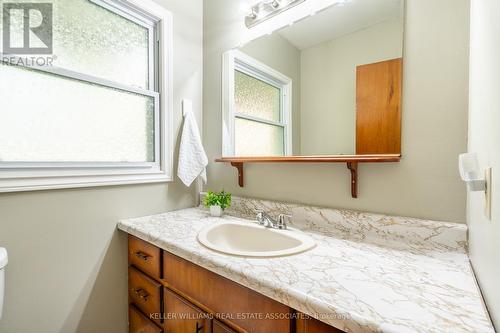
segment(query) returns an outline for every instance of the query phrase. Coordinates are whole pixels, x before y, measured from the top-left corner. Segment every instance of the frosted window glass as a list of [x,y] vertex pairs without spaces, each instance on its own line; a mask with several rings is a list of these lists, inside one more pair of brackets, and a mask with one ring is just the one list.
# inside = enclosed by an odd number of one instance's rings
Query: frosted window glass
[[283,127],[266,124],[240,118],[235,118],[235,156],[284,156],[284,131]]
[[236,112],[242,113],[267,120],[279,122],[280,120],[280,89],[239,71],[235,71],[235,100]]
[[148,29],[110,11],[87,0],[59,0],[54,2],[54,21],[53,30],[55,59],[53,65],[59,67],[125,84],[148,89]]
[[0,70],[0,161],[54,162],[154,162],[154,98],[126,92],[19,67],[1,65]]

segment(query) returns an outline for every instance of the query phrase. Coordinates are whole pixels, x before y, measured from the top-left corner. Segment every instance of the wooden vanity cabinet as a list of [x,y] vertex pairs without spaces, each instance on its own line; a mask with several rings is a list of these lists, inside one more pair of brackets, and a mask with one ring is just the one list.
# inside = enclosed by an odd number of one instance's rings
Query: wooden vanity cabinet
[[280,303],[206,269],[158,248],[133,236],[129,236],[129,333],[337,333],[341,331],[313,319],[301,318],[295,319],[296,311]]

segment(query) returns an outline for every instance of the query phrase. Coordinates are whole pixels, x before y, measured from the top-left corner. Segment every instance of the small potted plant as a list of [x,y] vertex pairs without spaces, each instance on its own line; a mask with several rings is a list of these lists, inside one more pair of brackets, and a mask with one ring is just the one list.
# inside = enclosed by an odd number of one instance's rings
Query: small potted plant
[[206,194],[204,201],[204,205],[209,208],[212,216],[218,217],[222,216],[224,210],[231,205],[231,194],[224,191],[224,190],[218,193],[210,191]]

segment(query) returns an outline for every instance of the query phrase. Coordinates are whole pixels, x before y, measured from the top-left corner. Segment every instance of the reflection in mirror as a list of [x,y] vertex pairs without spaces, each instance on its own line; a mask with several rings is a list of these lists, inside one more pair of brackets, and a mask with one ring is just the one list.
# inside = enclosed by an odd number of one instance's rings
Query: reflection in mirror
[[401,150],[401,85],[403,42],[403,0],[348,0],[337,6],[333,6],[273,33],[254,40],[236,50],[227,51],[224,55],[224,72],[223,89],[224,97],[223,156],[292,156],[375,154],[399,154]]

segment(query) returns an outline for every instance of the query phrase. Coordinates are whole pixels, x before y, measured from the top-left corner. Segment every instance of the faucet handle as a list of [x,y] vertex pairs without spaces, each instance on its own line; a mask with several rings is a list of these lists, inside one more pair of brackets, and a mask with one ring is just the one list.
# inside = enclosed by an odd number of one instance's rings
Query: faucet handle
[[278,229],[287,229],[287,222],[291,221],[292,215],[288,214],[279,214],[278,219],[277,225]]
[[256,218],[259,223],[259,224],[263,224],[264,222],[264,211],[262,210],[256,210]]
[[287,221],[285,220],[287,219],[291,219],[292,217],[292,215],[290,214],[279,214],[278,219],[279,220]]

